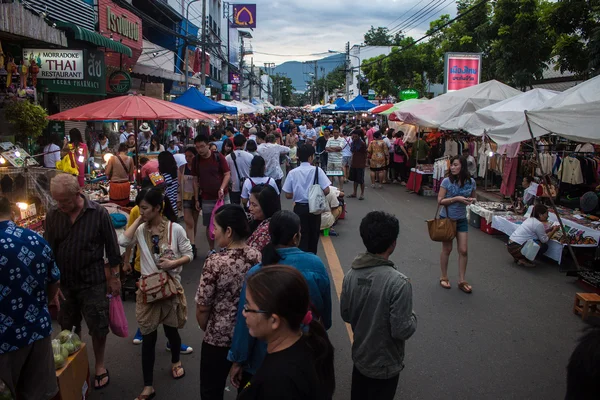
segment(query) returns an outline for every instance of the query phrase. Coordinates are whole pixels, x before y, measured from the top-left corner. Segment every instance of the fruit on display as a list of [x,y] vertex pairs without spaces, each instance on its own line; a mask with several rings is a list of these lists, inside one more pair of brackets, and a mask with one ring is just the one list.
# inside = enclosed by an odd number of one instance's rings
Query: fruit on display
[[52,346],[54,361],[55,368],[58,369],[62,368],[66,364],[69,354],[67,348],[66,350],[57,338],[52,341]]

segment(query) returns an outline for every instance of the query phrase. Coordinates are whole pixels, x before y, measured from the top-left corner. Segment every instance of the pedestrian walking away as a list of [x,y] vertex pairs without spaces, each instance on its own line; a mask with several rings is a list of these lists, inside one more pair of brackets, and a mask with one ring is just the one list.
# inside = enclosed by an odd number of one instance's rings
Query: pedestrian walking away
[[329,187],[331,183],[325,173],[321,168],[312,166],[315,152],[314,147],[305,143],[298,148],[298,158],[301,163],[299,167],[291,171],[284,184],[283,190],[287,199],[293,199],[294,203],[294,212],[300,217],[302,229],[300,249],[317,254],[320,231],[320,226],[321,214],[313,214],[309,211],[308,198],[309,188],[317,181],[326,196],[329,192]]
[[350,167],[349,180],[353,182],[353,192],[348,198],[357,198],[357,190],[360,185],[361,193],[358,200],[364,200],[365,176],[365,169],[367,165],[367,160],[368,156],[366,143],[364,141],[362,129],[355,129],[352,133],[352,140],[351,149],[352,155]]
[[251,163],[254,157],[253,155],[248,152],[243,150],[246,143],[246,138],[242,135],[237,135],[232,139],[235,146],[235,150],[225,157],[226,158],[231,174],[231,186],[230,199],[232,204],[241,204],[241,194],[244,182],[249,176]]
[[60,282],[60,273],[49,245],[41,236],[31,230],[19,227],[13,222],[14,214],[9,201],[6,197],[0,197],[0,243],[12,243],[3,249],[0,259],[0,282],[2,282],[2,295],[0,299],[0,308],[3,314],[2,346],[0,346],[0,382],[3,382],[8,392],[7,398],[17,398],[25,400],[48,400],[54,398],[58,390],[53,353],[51,342],[52,323],[48,307],[49,300],[57,305]]
[[360,225],[360,235],[367,252],[359,255],[354,259],[350,270],[344,278],[340,300],[341,315],[343,320],[351,325],[354,337],[352,348],[352,358],[354,365],[352,375],[351,400],[393,400],[395,395],[399,379],[399,374],[404,367],[405,342],[414,334],[417,324],[417,319],[412,307],[412,289],[409,279],[399,271],[390,258],[396,247],[399,234],[399,221],[395,216],[379,211],[372,211],[364,217]]
[[[54,253],[61,273],[61,291],[64,301],[60,309],[59,319],[62,329],[70,330],[74,327],[77,334],[81,333],[82,314],[86,322],[92,341],[95,359],[95,367],[94,388],[99,389],[107,386],[110,381],[109,373],[105,366],[105,353],[106,337],[109,331],[109,301],[106,294],[120,295],[121,285],[119,267],[122,261],[116,234],[110,217],[106,209],[82,195],[77,178],[68,174],[59,174],[51,180],[50,189],[52,197],[56,202],[56,206],[50,208],[46,217],[45,237]],[[107,265],[104,260],[105,253],[108,260]]]
[[[467,162],[465,158],[461,156],[453,156],[450,161],[450,168],[449,175],[442,181],[438,197],[438,205],[443,208],[440,213],[440,218],[449,218],[456,221],[456,237],[458,249],[459,271],[459,278],[458,285],[459,289],[466,293],[472,293],[472,287],[465,279],[466,270],[468,258],[468,222],[466,216],[466,206],[472,204],[476,199],[476,183],[474,179],[470,177],[467,167]],[[448,276],[448,265],[449,257],[452,251],[452,241],[442,242],[442,251],[440,257],[441,270],[440,285],[449,290],[451,286]]]
[[245,244],[250,231],[243,207],[234,204],[222,206],[215,214],[215,241],[219,247],[226,249],[206,258],[195,299],[196,305],[196,319],[200,328],[205,332],[202,344],[200,368],[200,396],[202,400],[222,400],[231,364],[227,357],[231,344],[244,277],[250,268],[261,262],[261,252]]

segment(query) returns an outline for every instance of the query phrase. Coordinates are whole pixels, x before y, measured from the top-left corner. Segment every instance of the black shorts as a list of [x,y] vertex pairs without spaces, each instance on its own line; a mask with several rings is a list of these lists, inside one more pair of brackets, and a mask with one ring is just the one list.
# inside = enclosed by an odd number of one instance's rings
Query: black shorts
[[73,289],[61,288],[63,294],[65,298],[60,310],[59,321],[63,330],[66,329],[71,330],[74,325],[76,329],[76,333],[80,334],[81,328],[82,314],[88,327],[90,336],[97,337],[102,337],[107,335],[109,331],[109,300],[107,297],[107,286],[105,282],[104,283],[83,289]]
[[364,184],[364,179],[365,169],[363,168],[350,168],[349,176],[349,180],[354,182],[358,184]]

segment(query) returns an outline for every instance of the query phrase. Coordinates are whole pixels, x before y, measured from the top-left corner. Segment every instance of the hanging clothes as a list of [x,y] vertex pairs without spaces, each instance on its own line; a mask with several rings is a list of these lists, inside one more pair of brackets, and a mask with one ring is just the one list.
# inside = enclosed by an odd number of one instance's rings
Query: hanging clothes
[[561,177],[562,182],[570,184],[580,184],[584,182],[580,161],[577,158],[570,156],[564,158],[562,162],[558,172],[558,176]]
[[518,158],[506,158],[505,163],[504,173],[502,175],[502,185],[501,183],[500,193],[508,197],[513,195],[515,191],[516,180],[517,176],[517,172]]

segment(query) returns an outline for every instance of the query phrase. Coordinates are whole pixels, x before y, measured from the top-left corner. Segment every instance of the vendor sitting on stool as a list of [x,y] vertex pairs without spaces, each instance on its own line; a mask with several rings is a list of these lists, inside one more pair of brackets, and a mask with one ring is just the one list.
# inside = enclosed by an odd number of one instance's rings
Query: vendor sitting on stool
[[337,234],[332,228],[342,213],[343,209],[343,202],[344,192],[340,191],[338,188],[333,185],[329,187],[330,191],[326,197],[327,202],[329,210],[321,214],[321,223],[320,230],[323,231],[330,228],[330,236],[337,236]]
[[533,240],[541,246],[537,256],[543,254],[547,251],[548,247],[547,241],[560,229],[559,225],[554,226],[550,229],[546,230],[544,224],[548,219],[548,208],[543,205],[536,205],[533,210],[532,216],[526,220],[510,235],[507,247],[508,252],[512,255],[516,263],[522,266],[529,267],[536,267],[535,263],[529,261],[520,251],[529,240]]

